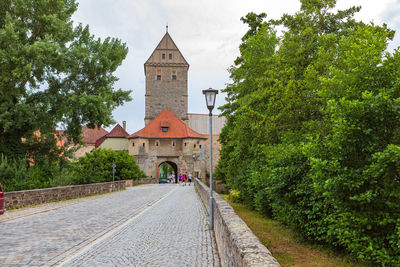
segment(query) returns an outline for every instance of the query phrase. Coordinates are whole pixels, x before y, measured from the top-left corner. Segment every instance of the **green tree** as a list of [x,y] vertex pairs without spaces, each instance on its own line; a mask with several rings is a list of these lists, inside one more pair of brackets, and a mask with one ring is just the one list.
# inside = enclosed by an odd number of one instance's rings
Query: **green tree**
[[168,178],[168,176],[174,172],[173,168],[167,163],[163,163],[160,168],[160,178],[164,178],[164,179]]
[[[3,0],[0,4],[0,143],[0,152],[11,158],[28,156],[36,159],[43,155],[54,159],[62,155],[56,144],[56,139],[54,130],[57,125],[63,125],[66,129],[65,135],[78,144],[80,140],[81,125],[109,125],[113,122],[111,115],[114,108],[126,101],[130,100],[129,91],[117,90],[113,88],[117,78],[112,74],[127,55],[127,46],[117,39],[107,38],[103,41],[90,34],[88,26],[78,25],[74,27],[71,17],[77,8],[77,3],[73,0]],[[39,136],[36,131],[41,131]]]
[[239,199],[256,209],[273,216],[302,233],[304,237],[346,249],[361,259],[383,265],[399,265],[400,196],[399,167],[398,163],[400,142],[400,88],[399,84],[400,56],[397,50],[392,54],[386,52],[388,42],[393,39],[394,33],[384,25],[380,26],[355,21],[352,16],[361,8],[357,7],[333,12],[336,0],[301,0],[301,11],[293,15],[284,14],[280,20],[259,21],[266,14],[257,15],[250,13],[243,21],[249,24],[250,29],[246,34],[240,47],[240,56],[230,70],[232,82],[225,90],[228,96],[226,105],[221,108],[228,120],[219,138],[222,144],[221,158],[217,167],[217,175],[232,188],[240,192]]
[[76,171],[76,183],[81,184],[105,182],[112,181],[112,164],[116,164],[115,180],[136,179],[145,177],[145,174],[141,171],[133,157],[129,155],[127,151],[115,151],[111,149],[95,149],[95,150],[78,159],[79,160],[75,163]]

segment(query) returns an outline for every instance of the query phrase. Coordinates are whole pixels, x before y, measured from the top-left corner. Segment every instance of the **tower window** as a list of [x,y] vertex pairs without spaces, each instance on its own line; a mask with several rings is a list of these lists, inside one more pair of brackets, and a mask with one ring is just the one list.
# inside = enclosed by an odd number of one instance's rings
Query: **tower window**
[[161,69],[158,69],[157,72],[157,80],[161,80]]
[[175,146],[175,142],[172,142],[172,146]]
[[194,148],[196,148],[196,144],[194,144]]
[[155,143],[156,146],[159,146],[159,144],[157,140]]
[[172,57],[172,54],[169,54],[169,58],[171,61]]
[[184,143],[184,146],[186,146],[186,143]]
[[135,143],[132,143],[133,148],[135,145]]
[[165,59],[166,57],[165,53],[162,54],[162,59]]
[[202,147],[200,144],[199,146],[200,150]]
[[172,73],[172,80],[176,80],[177,76],[176,75],[176,70],[173,70]]
[[143,143],[143,147],[145,147],[145,143]]

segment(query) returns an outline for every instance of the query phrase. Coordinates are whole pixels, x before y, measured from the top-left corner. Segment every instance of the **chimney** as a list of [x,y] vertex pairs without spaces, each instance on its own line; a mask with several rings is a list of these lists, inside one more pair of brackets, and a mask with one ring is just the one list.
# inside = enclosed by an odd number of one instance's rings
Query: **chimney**
[[126,121],[123,121],[123,128],[126,132]]

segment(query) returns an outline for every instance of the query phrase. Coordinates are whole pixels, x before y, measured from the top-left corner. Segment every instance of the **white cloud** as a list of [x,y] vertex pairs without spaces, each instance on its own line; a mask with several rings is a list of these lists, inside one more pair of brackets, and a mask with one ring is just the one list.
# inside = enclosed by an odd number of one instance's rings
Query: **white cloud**
[[[189,74],[189,112],[203,113],[207,112],[201,90],[211,87],[221,89],[229,82],[229,75],[227,71],[239,53],[238,47],[241,43],[240,39],[247,30],[239,18],[250,12],[260,13],[265,11],[269,18],[280,18],[283,13],[293,13],[300,9],[300,1],[294,0],[269,1],[263,0],[200,0],[196,1],[180,0],[169,1],[165,0],[80,0],[78,10],[72,20],[90,25],[91,33],[103,38],[110,36],[119,38],[128,45],[129,53],[122,66],[117,70],[117,74],[120,79],[116,87],[133,90],[133,100],[123,106],[116,109],[114,113],[114,119],[120,123],[126,119],[129,134],[144,127],[144,98],[145,90],[143,65],[165,33],[165,27],[168,22],[170,34],[190,65]],[[362,11],[355,17],[366,22],[373,21],[377,24],[385,22],[393,29],[400,29],[400,0],[367,0],[363,1],[351,0],[339,0],[337,6],[340,10],[355,5],[362,5]],[[223,95],[218,95],[217,104],[223,104]],[[396,38],[391,48],[399,46],[399,37]]]

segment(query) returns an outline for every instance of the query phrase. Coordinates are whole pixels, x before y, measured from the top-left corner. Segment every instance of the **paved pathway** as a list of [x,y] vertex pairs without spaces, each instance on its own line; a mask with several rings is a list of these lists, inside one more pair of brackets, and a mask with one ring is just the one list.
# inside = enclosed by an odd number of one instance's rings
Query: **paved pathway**
[[11,217],[0,223],[0,266],[47,266],[64,264],[66,266],[219,266],[219,262],[212,233],[207,230],[207,216],[199,198],[192,187],[183,187],[175,185],[149,185],[129,188],[125,191],[75,201],[71,205],[59,207],[55,204],[56,209],[49,209],[28,215]]

